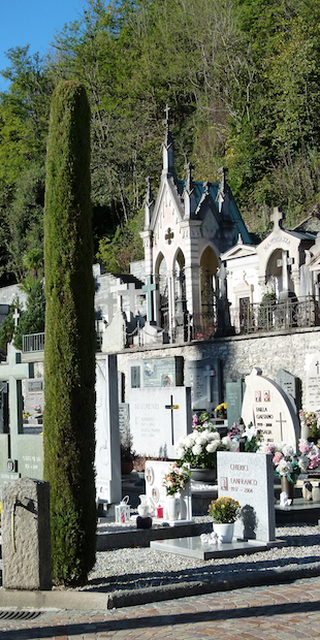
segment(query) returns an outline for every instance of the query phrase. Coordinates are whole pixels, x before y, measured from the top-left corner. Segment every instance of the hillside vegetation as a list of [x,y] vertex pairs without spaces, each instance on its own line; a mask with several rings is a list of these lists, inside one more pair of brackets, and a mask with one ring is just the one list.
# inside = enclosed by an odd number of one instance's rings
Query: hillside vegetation
[[320,0],[140,0],[120,0],[108,6],[101,0],[89,0],[81,18],[58,34],[47,59],[29,55],[27,46],[8,51],[8,67],[2,75],[11,80],[10,89],[0,95],[0,263],[4,282],[13,277],[19,282],[29,268],[38,269],[42,261],[45,156],[49,108],[52,91],[61,79],[80,81],[85,86],[91,107],[91,176],[95,251],[110,271],[128,270],[129,261],[143,256],[138,232],[143,222],[142,209],[146,177],[150,175],[155,193],[161,172],[164,108],[169,103],[176,151],[176,168],[181,178],[187,161],[194,163],[194,179],[217,181],[219,166],[229,166],[229,180],[249,229],[261,234],[267,231],[272,207],[279,204],[286,214],[286,225],[292,227],[318,207],[320,193]]

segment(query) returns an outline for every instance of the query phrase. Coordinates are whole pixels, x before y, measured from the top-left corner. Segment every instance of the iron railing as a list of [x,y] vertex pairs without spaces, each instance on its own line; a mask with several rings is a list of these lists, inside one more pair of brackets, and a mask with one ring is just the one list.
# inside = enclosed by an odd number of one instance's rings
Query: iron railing
[[43,333],[39,333],[27,335],[23,335],[23,350],[22,348],[23,353],[28,353],[36,351],[39,352],[44,351],[45,334]]
[[231,313],[231,323],[235,328],[237,334],[248,334],[260,331],[267,332],[292,328],[297,327],[310,327],[320,325],[320,320],[319,305],[313,296],[307,296],[298,300],[297,298],[288,298],[287,300],[279,301],[270,300],[259,303],[252,303],[242,304],[241,312],[237,309],[233,309]]

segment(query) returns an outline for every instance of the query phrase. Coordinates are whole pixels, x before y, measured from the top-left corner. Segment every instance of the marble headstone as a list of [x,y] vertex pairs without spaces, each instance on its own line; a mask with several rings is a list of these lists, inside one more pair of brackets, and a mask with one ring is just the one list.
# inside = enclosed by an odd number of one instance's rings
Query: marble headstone
[[130,429],[133,440],[133,449],[139,454],[159,458],[176,458],[176,445],[180,437],[192,431],[191,399],[190,388],[183,387],[161,388],[130,389]]
[[96,446],[95,458],[96,478],[96,497],[97,501],[112,503],[119,503],[121,498],[121,472],[119,426],[118,380],[117,371],[117,357],[114,355],[107,356],[102,354],[97,354],[96,361]]
[[230,429],[235,422],[238,424],[241,416],[242,410],[243,399],[245,390],[245,384],[244,380],[240,378],[236,381],[232,382],[231,381],[226,383],[226,394],[227,408],[228,426]]
[[223,452],[217,451],[218,486],[218,497],[232,497],[241,504],[241,518],[235,522],[234,536],[240,539],[266,541],[270,542],[275,540],[274,482],[274,472],[271,454],[261,453],[241,453]]
[[255,367],[251,374],[245,378],[246,388],[243,402],[242,415],[245,425],[251,423],[261,430],[262,438],[263,442],[268,443],[284,442],[291,445],[296,448],[300,432],[300,427],[297,415],[293,408],[291,401],[281,387],[275,382],[261,375],[261,370]]
[[201,360],[185,361],[185,385],[191,388],[191,396],[192,408],[194,411],[198,410],[212,412],[219,403],[220,395],[220,361],[214,358],[206,358]]
[[320,410],[320,352],[312,354],[307,354],[305,363],[306,377],[306,401],[304,404],[306,411],[315,411]]
[[[163,506],[164,512],[163,510],[164,519],[167,519],[166,506],[166,490],[163,484],[165,475],[168,471],[170,466],[170,462],[154,461],[147,461],[145,468],[146,493],[148,501],[155,508],[159,505]],[[192,513],[191,492],[190,483],[188,483],[187,487],[181,494],[181,503],[179,520],[185,520],[190,521],[192,518]]]
[[289,399],[290,400],[295,411],[298,413],[300,408],[300,379],[284,369],[279,369],[276,375],[276,381],[286,394]]

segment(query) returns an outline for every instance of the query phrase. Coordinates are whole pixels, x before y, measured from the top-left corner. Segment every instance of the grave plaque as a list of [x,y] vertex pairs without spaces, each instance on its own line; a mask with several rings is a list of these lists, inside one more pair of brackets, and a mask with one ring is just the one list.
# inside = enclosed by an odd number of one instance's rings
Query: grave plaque
[[245,425],[251,423],[260,429],[263,442],[268,443],[273,443],[284,442],[291,445],[296,448],[300,432],[300,427],[297,415],[293,408],[292,404],[286,394],[277,383],[261,375],[261,369],[255,368],[250,375],[245,378],[246,388],[244,396],[242,411],[242,417]]
[[27,414],[33,415],[37,414],[43,411],[44,405],[44,383],[43,378],[35,378],[24,381],[24,413],[29,413]]
[[257,540],[271,542],[275,540],[274,482],[274,472],[271,454],[261,453],[241,453],[223,452],[217,451],[218,484],[218,497],[232,497],[239,502],[242,508],[241,517],[235,524],[234,536],[239,539],[246,540]]
[[276,381],[286,394],[291,402],[295,412],[299,413],[300,405],[300,379],[283,369],[279,369],[276,375]]
[[245,390],[245,383],[243,379],[239,379],[234,382],[226,382],[226,392],[227,410],[228,424],[229,430],[236,421],[237,425],[241,416],[242,410],[243,399]]
[[175,387],[174,388],[130,389],[130,430],[133,440],[133,448],[138,454],[161,458],[169,458],[174,459],[176,455],[176,445],[180,437],[192,431],[191,400],[190,388]]
[[305,407],[307,411],[316,411],[320,409],[320,352],[313,354],[306,354],[306,363],[305,367],[306,371],[306,398]]
[[220,364],[217,359],[209,358],[199,360],[185,361],[185,385],[191,388],[191,395],[192,409],[200,411],[213,411],[220,401]]
[[181,386],[183,383],[183,368],[184,360],[182,356],[178,356],[174,357],[153,358],[146,360],[135,361],[130,363],[131,373],[130,377],[131,383],[131,388],[147,388],[172,387]]

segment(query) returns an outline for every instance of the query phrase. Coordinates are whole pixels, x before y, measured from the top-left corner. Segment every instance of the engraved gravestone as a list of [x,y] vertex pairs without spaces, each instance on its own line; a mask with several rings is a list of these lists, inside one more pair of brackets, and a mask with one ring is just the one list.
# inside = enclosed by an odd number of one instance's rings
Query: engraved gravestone
[[319,351],[313,354],[306,354],[305,366],[306,376],[306,400],[304,404],[306,411],[316,411],[320,410],[320,353]]
[[284,442],[291,445],[296,448],[300,433],[300,427],[297,415],[294,410],[291,402],[286,394],[277,383],[261,375],[261,370],[255,367],[251,374],[245,378],[246,388],[244,396],[242,411],[242,418],[246,426],[250,423],[257,427],[261,432],[263,442],[270,443]]
[[239,539],[246,540],[256,540],[270,542],[275,540],[274,482],[274,472],[271,454],[261,453],[241,453],[223,452],[217,451],[218,484],[218,497],[232,497],[241,504],[241,518],[235,522],[234,536]]
[[185,385],[191,388],[192,409],[200,411],[213,411],[220,401],[220,362],[214,358],[206,358],[201,360],[185,361]]
[[298,413],[300,408],[300,380],[295,376],[289,372],[283,369],[279,369],[276,375],[276,381],[286,394],[289,399],[290,400],[295,411]]
[[192,431],[191,399],[190,388],[180,387],[164,387],[160,388],[131,389],[129,401],[130,409],[130,431],[133,441],[133,448],[138,454],[161,458],[176,459],[176,445],[180,437]]

